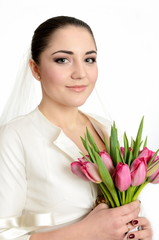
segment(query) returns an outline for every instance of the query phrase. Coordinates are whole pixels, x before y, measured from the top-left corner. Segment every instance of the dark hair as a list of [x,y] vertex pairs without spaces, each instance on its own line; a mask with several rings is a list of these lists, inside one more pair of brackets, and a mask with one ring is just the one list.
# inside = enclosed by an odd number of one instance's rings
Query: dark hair
[[63,16],[56,16],[58,17],[54,17],[47,20],[38,26],[38,27],[34,32],[34,33],[31,44],[31,52],[32,58],[38,65],[40,62],[40,55],[46,48],[49,42],[51,36],[55,31],[68,25],[72,25],[74,26],[86,28],[92,36],[94,40],[95,41],[93,33],[89,25],[83,21],[73,17]]

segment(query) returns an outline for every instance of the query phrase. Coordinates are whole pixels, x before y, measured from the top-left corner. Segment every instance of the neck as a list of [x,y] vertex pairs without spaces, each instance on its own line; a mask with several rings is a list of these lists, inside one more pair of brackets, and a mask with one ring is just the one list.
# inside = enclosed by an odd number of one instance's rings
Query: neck
[[44,102],[42,101],[39,106],[39,110],[43,113],[46,118],[57,126],[63,129],[70,129],[70,130],[74,128],[78,123],[81,119],[81,114],[78,109],[79,108],[74,107],[60,106],[56,106],[56,104],[44,104]]

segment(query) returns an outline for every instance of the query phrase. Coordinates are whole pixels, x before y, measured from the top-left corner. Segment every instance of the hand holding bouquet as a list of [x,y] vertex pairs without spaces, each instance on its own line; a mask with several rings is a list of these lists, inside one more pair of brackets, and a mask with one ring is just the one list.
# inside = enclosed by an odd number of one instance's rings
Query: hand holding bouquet
[[98,184],[103,196],[110,207],[115,207],[123,205],[131,202],[137,199],[139,194],[144,187],[149,183],[159,183],[159,156],[157,156],[158,151],[154,152],[150,150],[146,147],[147,143],[147,137],[143,143],[142,138],[143,124],[144,118],[142,118],[135,140],[131,139],[131,143],[129,143],[126,133],[124,133],[123,140],[124,146],[120,146],[116,127],[114,122],[111,128],[111,134],[108,142],[105,141],[105,148],[101,153],[93,138],[86,128],[86,133],[84,138],[80,137],[84,146],[88,153],[88,156],[81,153],[83,157],[80,158],[76,161],[71,163],[71,168],[72,172],[83,179],[87,181],[91,181]]

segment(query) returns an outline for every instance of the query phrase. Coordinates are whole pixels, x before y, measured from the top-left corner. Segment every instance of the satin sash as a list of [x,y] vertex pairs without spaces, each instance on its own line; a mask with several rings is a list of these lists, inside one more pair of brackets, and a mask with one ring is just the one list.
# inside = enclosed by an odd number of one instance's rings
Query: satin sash
[[2,240],[18,238],[19,237],[37,230],[44,227],[48,227],[53,226],[55,225],[55,221],[52,213],[45,213],[41,214],[29,214],[18,217],[4,218],[0,218],[0,239]]

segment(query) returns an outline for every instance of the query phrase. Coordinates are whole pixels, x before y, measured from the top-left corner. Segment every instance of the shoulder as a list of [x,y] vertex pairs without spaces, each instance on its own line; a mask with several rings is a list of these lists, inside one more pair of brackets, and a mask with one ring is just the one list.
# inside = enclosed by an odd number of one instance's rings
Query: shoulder
[[16,138],[24,144],[28,144],[29,142],[29,145],[34,144],[35,144],[35,141],[41,141],[45,139],[47,141],[51,141],[55,140],[60,133],[60,128],[51,123],[48,119],[46,119],[44,115],[39,111],[38,106],[35,110],[25,115],[12,120],[8,123],[0,128],[0,141],[4,140],[10,142]]
[[32,120],[31,121],[33,113],[32,111],[31,113],[18,117],[10,121],[6,124],[0,127],[0,142],[7,139],[8,142],[10,140],[8,139],[18,138],[19,134],[20,133],[24,130],[28,129],[30,124],[29,124]]

